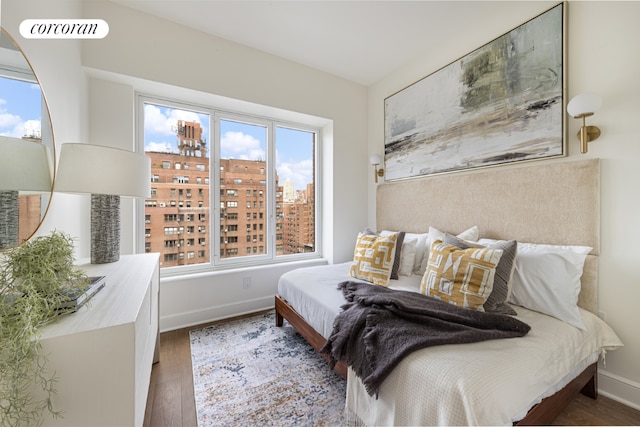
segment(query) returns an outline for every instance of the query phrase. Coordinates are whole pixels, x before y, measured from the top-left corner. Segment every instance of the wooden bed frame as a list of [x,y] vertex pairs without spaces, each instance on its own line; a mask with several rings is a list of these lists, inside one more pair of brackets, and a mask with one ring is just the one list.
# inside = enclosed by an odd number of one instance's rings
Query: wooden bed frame
[[[427,230],[430,223],[446,230],[462,231],[471,224],[478,225],[484,237],[499,239],[513,239],[535,243],[588,245],[594,249],[585,262],[579,306],[597,314],[597,256],[599,252],[599,159],[547,163],[541,166],[530,166],[519,168],[500,168],[469,174],[454,174],[405,181],[377,186],[377,229],[415,231]],[[574,398],[580,392],[593,399],[597,399],[597,363],[593,363],[563,388],[534,407],[516,425],[535,425],[550,424]],[[276,326],[282,326],[285,319],[318,351],[324,346],[326,339],[311,327],[301,315],[282,298],[275,295]],[[343,378],[347,378],[347,366],[340,361],[334,368]],[[443,188],[450,194],[464,194],[464,197],[443,198]],[[469,213],[482,212],[479,218],[469,218]],[[575,221],[576,212],[580,212],[580,221]],[[424,200],[416,200],[415,194],[420,194]]]

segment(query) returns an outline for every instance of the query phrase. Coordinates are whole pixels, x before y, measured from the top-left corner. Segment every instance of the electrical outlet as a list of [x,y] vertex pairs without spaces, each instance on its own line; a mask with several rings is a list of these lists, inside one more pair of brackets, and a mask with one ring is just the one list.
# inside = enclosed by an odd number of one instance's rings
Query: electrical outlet
[[242,285],[243,289],[250,289],[252,285],[251,282],[251,277],[244,277],[242,280]]

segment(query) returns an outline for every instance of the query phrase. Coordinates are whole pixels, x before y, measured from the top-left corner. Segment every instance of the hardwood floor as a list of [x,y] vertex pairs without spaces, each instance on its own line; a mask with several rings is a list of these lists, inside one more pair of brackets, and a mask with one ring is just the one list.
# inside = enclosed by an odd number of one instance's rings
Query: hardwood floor
[[[196,427],[196,418],[191,363],[189,331],[193,329],[198,329],[218,322],[213,322],[209,324],[182,329],[161,334],[160,357],[160,362],[153,367],[144,423],[144,427]],[[554,422],[553,425],[640,425],[640,412],[603,396],[594,400],[579,394]]]
[[552,425],[611,426],[636,425],[640,425],[640,411],[631,408],[611,399],[601,396],[594,400],[581,394],[579,394],[572,402],[556,419]]

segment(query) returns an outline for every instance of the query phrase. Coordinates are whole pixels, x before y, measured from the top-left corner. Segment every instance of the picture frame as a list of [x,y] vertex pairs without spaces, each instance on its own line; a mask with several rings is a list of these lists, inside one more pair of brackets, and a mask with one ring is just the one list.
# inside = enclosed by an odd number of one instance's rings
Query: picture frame
[[560,3],[472,52],[386,98],[384,110],[385,179],[389,181],[524,161],[547,159],[566,155],[565,72],[565,23],[566,4]]

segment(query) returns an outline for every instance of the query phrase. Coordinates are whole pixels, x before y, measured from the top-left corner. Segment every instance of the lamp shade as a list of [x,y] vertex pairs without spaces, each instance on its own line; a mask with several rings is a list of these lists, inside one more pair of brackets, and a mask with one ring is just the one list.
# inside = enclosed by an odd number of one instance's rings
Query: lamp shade
[[0,191],[20,191],[51,192],[52,179],[51,176],[50,157],[47,147],[41,143],[25,139],[0,136]]
[[373,165],[377,165],[381,164],[381,157],[377,154],[372,154],[370,158],[370,164]]
[[150,185],[151,163],[147,156],[129,151],[110,147],[78,143],[67,143],[62,144],[54,191],[70,193],[83,193],[150,198]]
[[597,111],[602,105],[602,97],[596,94],[584,93],[585,94],[580,94],[571,99],[567,105],[567,111],[570,115],[574,117],[587,113],[593,113]]

